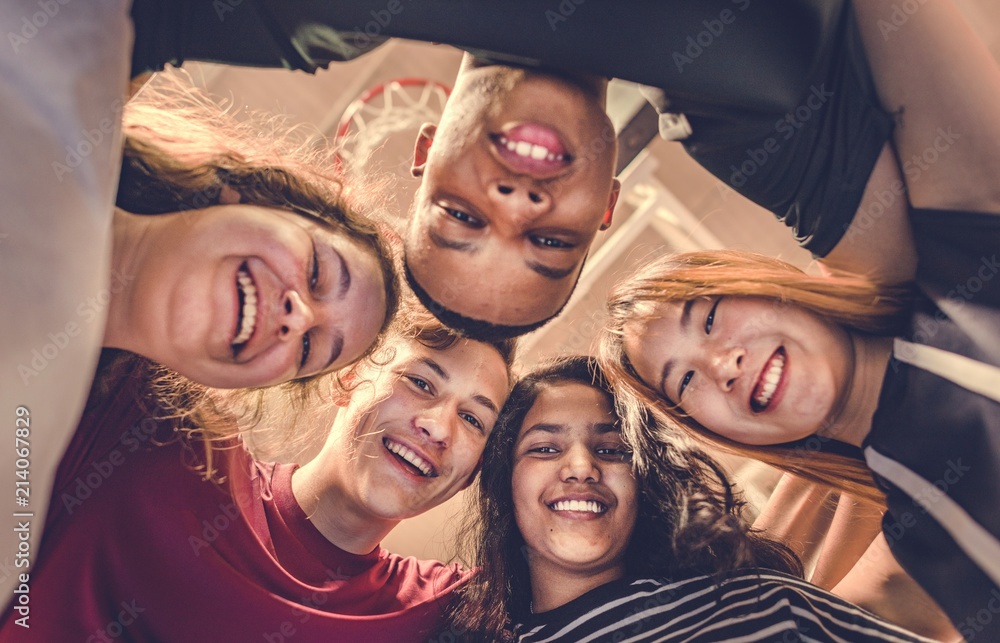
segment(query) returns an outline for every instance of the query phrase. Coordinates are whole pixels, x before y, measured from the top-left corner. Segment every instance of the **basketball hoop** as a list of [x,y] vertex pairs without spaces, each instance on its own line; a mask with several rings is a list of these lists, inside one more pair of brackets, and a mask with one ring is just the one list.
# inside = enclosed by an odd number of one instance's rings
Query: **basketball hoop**
[[359,173],[364,171],[379,150],[384,149],[390,138],[405,132],[410,135],[404,141],[396,143],[407,151],[394,153],[389,164],[392,171],[397,171],[401,164],[409,165],[415,138],[420,126],[426,122],[437,122],[440,118],[451,89],[440,82],[418,78],[400,78],[380,84],[365,91],[347,107],[338,125],[335,141],[337,152],[337,160],[343,173]]

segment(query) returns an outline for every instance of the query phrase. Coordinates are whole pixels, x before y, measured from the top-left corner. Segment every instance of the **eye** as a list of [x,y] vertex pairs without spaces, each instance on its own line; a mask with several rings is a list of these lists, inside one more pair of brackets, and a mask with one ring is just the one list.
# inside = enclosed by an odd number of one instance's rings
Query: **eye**
[[528,453],[535,453],[545,455],[549,455],[559,453],[554,447],[548,446],[538,446],[528,450]]
[[415,386],[419,389],[426,392],[431,393],[431,386],[427,381],[416,376],[407,375],[406,378]]
[[531,238],[532,243],[540,247],[559,249],[569,249],[574,247],[574,245],[559,239],[551,237],[533,236]]
[[481,433],[485,433],[485,429],[482,423],[474,415],[467,413],[460,413],[459,416],[465,421],[475,428]]
[[304,369],[309,357],[311,350],[311,342],[310,335],[308,332],[303,334],[302,339],[302,351],[300,363],[300,369]]
[[623,447],[604,447],[596,450],[598,455],[609,457],[616,460],[627,461],[631,461],[631,452]]
[[714,304],[710,310],[706,319],[705,328],[706,334],[710,333],[714,324],[716,310],[722,298],[720,297],[716,299]]
[[445,207],[444,210],[448,215],[460,222],[474,228],[479,228],[483,227],[483,223],[478,219],[461,210]]
[[317,250],[314,242],[313,247],[312,267],[309,285],[311,291],[315,292],[319,281],[319,274],[320,270]]
[[681,397],[693,378],[694,374],[694,371],[687,371],[681,381],[679,388],[678,395],[678,401],[680,401]]

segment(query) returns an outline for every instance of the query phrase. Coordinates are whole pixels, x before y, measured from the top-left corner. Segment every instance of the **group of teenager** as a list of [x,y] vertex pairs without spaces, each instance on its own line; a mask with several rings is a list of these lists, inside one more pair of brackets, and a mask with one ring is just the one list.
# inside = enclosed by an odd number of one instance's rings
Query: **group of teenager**
[[[12,601],[0,624],[3,640],[213,640],[558,641],[990,640],[1000,632],[1000,519],[990,509],[1000,490],[1000,356],[997,352],[997,269],[1000,69],[948,0],[925,2],[900,25],[893,4],[880,0],[674,3],[588,1],[567,17],[524,3],[169,3],[65,5],[3,55],[0,90],[16,132],[5,145],[3,182],[12,213],[0,258],[15,277],[4,347],[4,402],[31,410],[33,534],[4,540],[11,555],[29,541],[30,567],[3,579]],[[450,43],[468,50],[441,120],[420,129],[411,172],[420,182],[398,254],[324,150],[293,142],[271,121],[236,119],[190,88],[162,81],[123,100],[129,77],[188,59],[305,69],[359,56],[391,36]],[[657,259],[614,287],[596,356],[565,357],[515,378],[516,338],[556,317],[571,295],[595,235],[611,225],[617,198],[614,131],[603,106],[610,76],[644,82],[670,136],[680,121],[690,156],[742,194],[774,212],[819,260],[821,275],[807,274],[780,260],[741,251],[705,251]],[[880,566],[845,568],[822,589],[803,580],[800,544],[748,524],[741,496],[704,448],[741,454],[785,470],[801,484],[883,509]],[[396,556],[379,546],[390,530],[471,486],[465,566]],[[326,403],[338,408],[318,456],[296,465],[261,462],[241,437],[249,424],[291,443]],[[716,34],[695,58],[675,58],[690,33]],[[16,23],[36,5],[17,1],[3,11]],[[83,309],[80,301],[101,290],[110,295]],[[282,430],[270,406],[293,419]]]

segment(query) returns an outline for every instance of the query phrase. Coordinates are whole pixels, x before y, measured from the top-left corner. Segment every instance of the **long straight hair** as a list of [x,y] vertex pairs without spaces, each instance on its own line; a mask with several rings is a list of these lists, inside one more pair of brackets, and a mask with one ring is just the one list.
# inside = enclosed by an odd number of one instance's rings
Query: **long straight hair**
[[912,300],[912,291],[906,287],[885,287],[855,275],[812,276],[783,261],[760,254],[738,251],[712,250],[664,257],[647,265],[612,288],[607,305],[608,321],[601,335],[597,355],[613,386],[627,392],[622,413],[629,417],[650,410],[657,416],[658,425],[671,434],[682,433],[702,444],[763,462],[803,478],[831,486],[862,499],[879,504],[884,503],[884,495],[875,485],[869,468],[858,459],[823,450],[825,441],[817,435],[793,445],[745,445],[712,432],[666,400],[640,378],[624,350],[625,331],[653,319],[655,304],[682,302],[705,296],[751,296],[768,298],[775,302],[775,315],[784,307],[795,305],[853,332],[875,335],[892,335],[902,331]]

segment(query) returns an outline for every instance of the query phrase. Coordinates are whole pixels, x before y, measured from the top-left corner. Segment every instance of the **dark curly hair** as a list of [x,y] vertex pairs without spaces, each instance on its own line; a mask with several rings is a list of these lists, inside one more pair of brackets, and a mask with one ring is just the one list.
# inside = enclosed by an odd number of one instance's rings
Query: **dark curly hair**
[[[626,573],[660,578],[712,574],[722,576],[734,570],[761,567],[802,576],[801,562],[787,547],[749,528],[739,515],[744,502],[737,496],[722,470],[709,456],[682,443],[650,442],[639,466],[633,464],[639,487],[639,509],[636,525],[624,558]],[[516,525],[512,492],[513,450],[524,419],[543,389],[562,383],[580,383],[598,389],[614,400],[609,384],[592,357],[564,357],[536,369],[517,382],[487,443],[478,493],[472,495],[463,533],[470,566],[479,567],[453,607],[451,633],[459,632],[469,641],[498,641],[508,637],[510,624],[523,620],[529,613],[530,574],[524,551],[526,544]],[[622,434],[630,448],[635,448],[626,431]],[[655,432],[656,426],[644,427]]]

